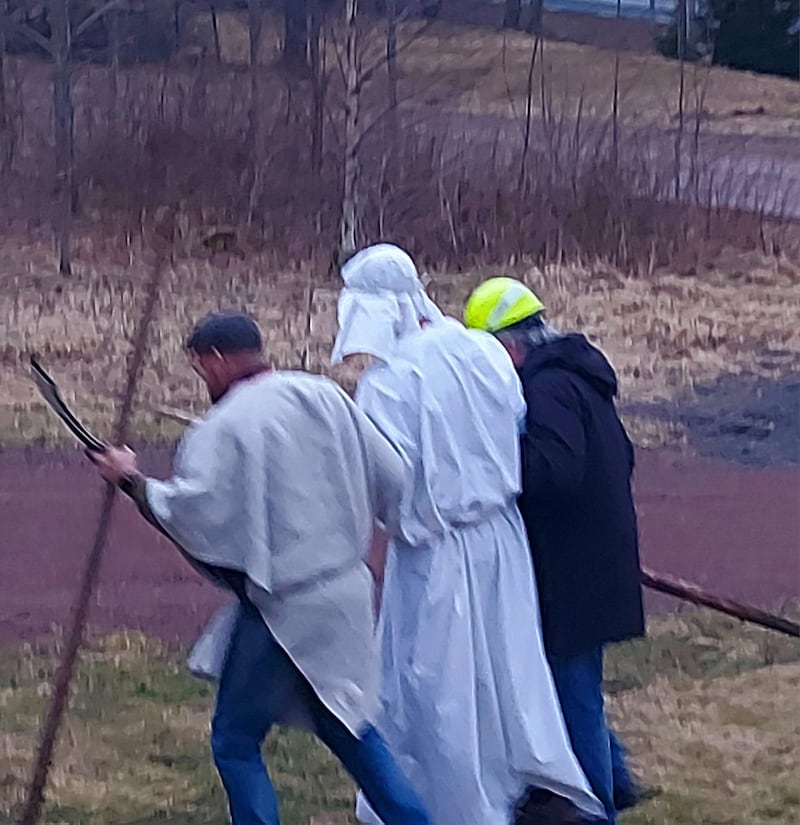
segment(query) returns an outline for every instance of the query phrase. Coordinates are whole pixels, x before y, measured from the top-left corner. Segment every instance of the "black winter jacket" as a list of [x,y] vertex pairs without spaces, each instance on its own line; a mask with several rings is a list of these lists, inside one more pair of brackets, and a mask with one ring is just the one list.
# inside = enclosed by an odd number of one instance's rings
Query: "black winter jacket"
[[636,517],[631,488],[635,452],[616,411],[617,378],[605,356],[581,335],[572,334],[533,348],[519,370],[527,404],[526,431],[522,440],[523,466],[523,490],[519,504],[528,532],[539,589],[545,646],[549,655],[570,657],[604,644],[644,635],[644,625]]

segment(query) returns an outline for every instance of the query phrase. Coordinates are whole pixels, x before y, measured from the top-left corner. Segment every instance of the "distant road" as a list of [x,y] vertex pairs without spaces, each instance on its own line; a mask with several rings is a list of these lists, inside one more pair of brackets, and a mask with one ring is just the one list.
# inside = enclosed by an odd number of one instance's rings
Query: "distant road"
[[[669,23],[673,16],[675,3],[671,0],[629,0],[623,0],[620,9],[620,16],[629,19],[647,19],[662,24]],[[616,0],[545,0],[544,4],[545,10],[592,14],[604,17],[617,17],[617,5]]]
[[[621,17],[631,19],[648,19],[660,23],[668,23],[672,18],[676,4],[674,0],[622,0],[619,12]],[[590,14],[606,17],[617,17],[617,0],[544,0],[544,8],[549,11],[561,11]],[[487,0],[487,5],[503,5],[504,0]]]
[[[714,205],[757,212],[800,222],[800,155],[795,138],[790,136],[719,134],[705,131],[699,139],[697,162],[697,188],[704,204],[710,191]],[[419,108],[419,113],[425,112],[417,126],[418,132],[450,137],[453,154],[472,150],[478,158],[496,150],[497,146],[510,155],[521,150],[522,134],[520,123],[500,114],[455,113]],[[621,134],[622,145],[629,145],[635,157],[645,151],[649,156],[650,168],[664,180],[671,180],[674,159],[674,131],[654,127],[633,128],[625,124]],[[608,128],[604,123],[587,121],[583,128],[585,144],[591,147],[593,133],[599,136]],[[683,189],[687,198],[690,169],[691,138],[687,136],[684,156]],[[541,145],[541,131],[535,127],[531,145]]]

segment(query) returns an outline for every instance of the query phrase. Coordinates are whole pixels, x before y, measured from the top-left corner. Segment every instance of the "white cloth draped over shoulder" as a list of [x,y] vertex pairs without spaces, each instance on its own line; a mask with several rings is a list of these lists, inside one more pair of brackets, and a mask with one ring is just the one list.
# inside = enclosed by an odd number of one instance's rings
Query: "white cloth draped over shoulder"
[[[525,531],[516,503],[520,488],[519,426],[526,408],[517,375],[504,349],[493,337],[464,329],[456,320],[437,317],[422,330],[417,322],[400,330],[370,322],[367,335],[386,356],[361,375],[355,401],[405,457],[413,472],[413,486],[403,498],[399,523],[388,551],[379,629],[383,679],[377,725],[437,825],[506,825],[512,822],[514,805],[529,786],[549,789],[571,800],[587,817],[602,817],[602,806],[594,797],[571,749],[542,643],[536,584]],[[338,354],[349,355],[364,337],[352,334],[352,296],[339,310],[345,316]],[[360,822],[378,825],[379,820],[361,794],[356,811]],[[358,255],[349,264],[358,270],[366,261]],[[388,299],[390,310],[377,318],[391,316],[395,296]],[[368,312],[370,304],[361,302],[360,312]],[[382,253],[391,258],[395,254],[389,246]],[[372,256],[370,268],[381,260]]]
[[[356,735],[372,717],[376,704],[378,671],[374,635],[372,578],[365,563],[376,519],[394,525],[408,478],[403,460],[340,388],[330,380],[301,373],[276,372],[236,384],[186,436],[178,452],[174,477],[166,481],[147,480],[146,499],[152,514],[193,565],[218,584],[222,582],[211,568],[220,567],[246,574],[246,593],[260,612],[269,629],[313,687],[321,701]],[[213,623],[219,644],[224,645],[230,632],[229,610]],[[212,645],[204,657],[219,667],[220,651]],[[298,706],[281,722],[304,723]]]

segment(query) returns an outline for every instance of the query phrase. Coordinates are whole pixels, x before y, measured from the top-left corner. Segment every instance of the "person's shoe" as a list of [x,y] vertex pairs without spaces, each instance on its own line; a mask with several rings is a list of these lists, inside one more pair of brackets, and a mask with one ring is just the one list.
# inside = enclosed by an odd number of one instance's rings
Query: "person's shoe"
[[568,800],[549,791],[541,789],[531,789],[517,805],[515,813],[515,825],[579,825],[587,822],[576,807]]
[[615,789],[614,796],[614,805],[617,811],[619,812],[631,809],[661,795],[662,789],[658,787],[636,783],[632,788],[623,790]]

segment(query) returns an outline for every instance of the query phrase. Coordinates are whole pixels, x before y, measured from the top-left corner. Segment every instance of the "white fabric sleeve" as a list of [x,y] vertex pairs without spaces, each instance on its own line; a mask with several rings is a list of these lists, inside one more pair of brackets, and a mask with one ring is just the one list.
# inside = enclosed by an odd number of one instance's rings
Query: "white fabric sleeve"
[[401,462],[403,479],[401,487],[395,487],[394,511],[383,524],[389,533],[396,534],[401,526],[403,515],[409,511],[413,494],[413,474],[419,441],[417,437],[419,406],[414,404],[414,397],[419,395],[418,385],[414,375],[408,375],[406,380],[400,380],[390,368],[378,368],[363,375],[356,394],[356,402],[373,424],[381,440]]
[[[216,566],[223,558],[232,569],[245,570],[245,561],[258,551],[260,562],[257,573],[258,585],[270,590],[269,561],[263,552],[266,538],[243,528],[249,524],[250,493],[252,469],[239,440],[225,422],[208,419],[188,434],[178,453],[174,475],[166,481],[148,479],[146,490],[147,503],[154,516],[174,541],[197,561]],[[261,495],[261,489],[252,492]]]
[[401,519],[403,502],[410,484],[410,470],[403,458],[379,431],[369,418],[365,416],[363,431],[369,464],[371,468],[373,492],[373,502],[376,520],[380,527],[389,532],[397,532]]

